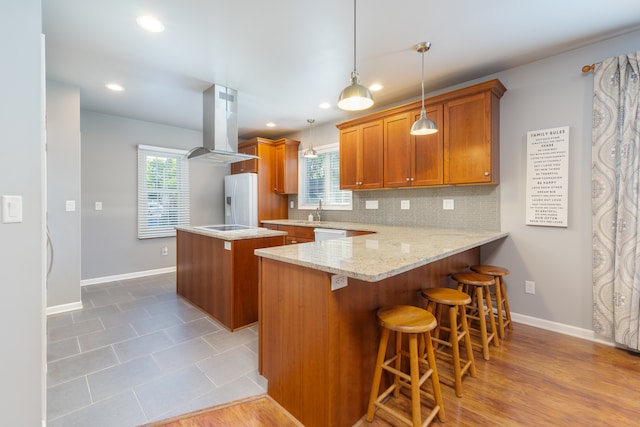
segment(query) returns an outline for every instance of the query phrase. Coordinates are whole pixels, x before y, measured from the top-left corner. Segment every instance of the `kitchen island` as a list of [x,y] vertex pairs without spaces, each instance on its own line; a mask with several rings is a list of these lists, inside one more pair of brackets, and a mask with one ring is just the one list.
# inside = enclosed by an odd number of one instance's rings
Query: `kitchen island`
[[259,370],[268,379],[268,393],[307,427],[322,426],[351,426],[365,414],[379,339],[379,328],[375,314],[379,307],[400,304],[424,306],[419,293],[420,289],[448,285],[448,275],[480,262],[480,246],[506,237],[507,233],[492,231],[454,230],[435,228],[413,228],[373,225],[325,224],[321,227],[364,230],[376,233],[361,236],[255,250],[260,259],[259,311]]
[[258,321],[258,259],[253,253],[255,249],[284,244],[286,233],[262,228],[227,231],[219,231],[194,227],[178,227],[177,232],[177,259],[176,266],[177,293],[209,314],[231,331],[254,324]]

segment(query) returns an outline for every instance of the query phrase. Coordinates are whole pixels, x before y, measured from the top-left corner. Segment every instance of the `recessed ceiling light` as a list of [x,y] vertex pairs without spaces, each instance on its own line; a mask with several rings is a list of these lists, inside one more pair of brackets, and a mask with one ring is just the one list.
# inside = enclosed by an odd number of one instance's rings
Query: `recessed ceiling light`
[[384,88],[383,87],[381,84],[376,84],[378,83],[371,85],[369,88],[370,91],[379,91]]
[[120,84],[116,83],[107,83],[109,84],[105,84],[105,87],[110,90],[113,91],[119,92],[124,91],[124,89]]
[[266,126],[271,128],[276,127],[276,124],[272,122],[268,122],[270,123],[266,123]]
[[319,103],[319,108],[323,109],[327,109],[331,107],[331,106],[328,102],[324,102],[320,104]]
[[141,16],[136,18],[136,22],[137,22],[139,26],[148,31],[153,32],[160,32],[164,31],[165,27],[161,21],[154,17],[149,15]]

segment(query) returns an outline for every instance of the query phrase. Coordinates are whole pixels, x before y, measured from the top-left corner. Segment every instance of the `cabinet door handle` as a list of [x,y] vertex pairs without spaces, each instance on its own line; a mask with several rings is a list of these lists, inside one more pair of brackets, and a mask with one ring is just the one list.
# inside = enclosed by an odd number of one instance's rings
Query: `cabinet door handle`
[[409,179],[411,180],[412,183],[414,180],[414,178]]
[[485,171],[484,174],[484,176],[488,176],[491,174],[487,171]]
[[406,178],[406,180],[408,183],[411,179],[410,178]]

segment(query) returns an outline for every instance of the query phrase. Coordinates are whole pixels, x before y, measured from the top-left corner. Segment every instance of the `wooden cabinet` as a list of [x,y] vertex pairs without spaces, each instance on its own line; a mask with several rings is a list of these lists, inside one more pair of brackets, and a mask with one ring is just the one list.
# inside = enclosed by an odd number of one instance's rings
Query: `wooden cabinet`
[[[240,162],[232,163],[231,166],[231,174],[248,173],[258,173],[258,159],[249,159]],[[250,143],[252,144],[239,145],[238,150],[239,153],[251,155],[258,156],[258,148],[257,143]]]
[[298,147],[301,142],[285,138],[275,141],[275,185],[274,192],[282,194],[297,194],[298,190]]
[[473,184],[478,183],[495,184],[499,183],[499,97],[493,92],[488,90],[480,93],[473,94],[449,101],[444,103],[444,125],[446,132],[444,143],[444,182],[448,184]]
[[[375,113],[336,125],[340,129],[341,187],[346,189],[391,188],[418,186],[483,184],[497,184],[499,179],[499,101],[506,89],[498,79],[489,81],[427,99],[426,104],[427,116],[436,122],[439,131],[433,135],[415,136],[410,135],[410,127],[420,117],[421,101],[411,103]],[[374,179],[370,181],[365,180],[359,167],[363,150],[374,157],[377,152],[377,141],[383,146],[380,157],[370,163],[381,169],[373,167],[367,170]],[[375,143],[363,143],[362,129],[382,129]],[[381,170],[385,172],[381,175],[374,175]]]
[[295,244],[302,243],[311,242],[315,241],[314,227],[299,226],[295,226],[278,224],[262,224],[263,227],[268,228],[274,230],[284,231],[288,233],[285,239],[285,244]]
[[314,228],[312,227],[296,226],[278,225],[278,230],[287,232],[288,234],[285,240],[287,244],[293,244],[311,242],[315,240]]
[[256,323],[258,319],[258,259],[253,253],[255,249],[283,245],[285,236],[264,237],[229,241],[182,230],[177,230],[177,265],[176,269],[177,293],[185,298],[209,314],[231,331]]
[[[384,188],[437,185],[443,183],[443,149],[442,138],[443,132],[438,132],[430,135],[414,136],[409,133],[414,122],[420,118],[420,109],[409,112],[397,114],[384,119]],[[440,105],[426,107],[427,116],[436,123],[440,130],[442,127],[442,109]]]
[[288,196],[275,192],[276,184],[276,141],[258,137],[243,142],[239,144],[238,151],[244,153],[251,154],[259,156],[259,159],[248,160],[232,164],[231,173],[237,173],[253,172],[258,174],[258,223],[264,220],[275,219],[284,219],[288,218]]
[[383,120],[376,120],[356,126],[340,129],[340,189],[371,189],[382,188],[383,184]]

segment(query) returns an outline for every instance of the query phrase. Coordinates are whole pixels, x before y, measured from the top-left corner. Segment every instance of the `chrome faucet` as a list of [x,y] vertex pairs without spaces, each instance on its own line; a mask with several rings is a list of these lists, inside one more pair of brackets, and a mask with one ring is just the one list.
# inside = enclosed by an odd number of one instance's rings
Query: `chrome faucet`
[[319,199],[318,207],[316,210],[316,220],[318,221],[322,221],[322,215],[323,211],[322,206],[322,199]]

